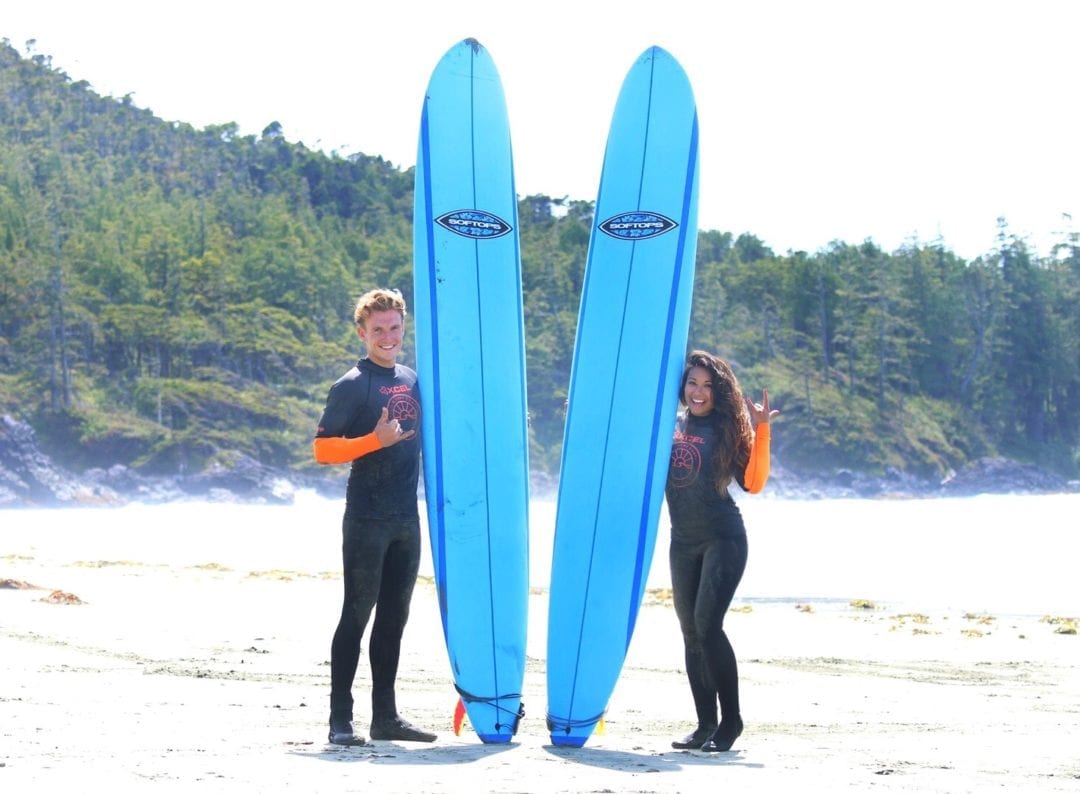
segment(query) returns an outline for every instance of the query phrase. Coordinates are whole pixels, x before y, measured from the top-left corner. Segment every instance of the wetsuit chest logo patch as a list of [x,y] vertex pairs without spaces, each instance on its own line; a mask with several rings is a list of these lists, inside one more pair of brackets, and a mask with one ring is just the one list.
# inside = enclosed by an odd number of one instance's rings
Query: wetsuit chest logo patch
[[420,406],[417,400],[409,394],[405,393],[393,394],[387,403],[388,418],[398,420],[403,430],[407,431],[418,427],[420,415]]
[[512,226],[495,215],[479,210],[459,210],[447,213],[435,219],[436,223],[448,230],[461,236],[474,239],[494,239],[505,235],[512,231]]
[[701,453],[693,444],[683,441],[677,441],[673,443],[669,472],[669,480],[672,486],[678,488],[687,487],[695,482],[701,469]]

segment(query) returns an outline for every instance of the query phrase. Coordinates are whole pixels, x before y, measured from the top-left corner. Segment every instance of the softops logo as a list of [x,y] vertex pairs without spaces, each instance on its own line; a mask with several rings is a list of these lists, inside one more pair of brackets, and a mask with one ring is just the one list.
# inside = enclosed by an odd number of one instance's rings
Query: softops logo
[[475,239],[494,239],[508,234],[512,229],[510,225],[496,216],[479,210],[457,210],[443,215],[435,219],[436,223],[448,230],[462,236]]
[[600,230],[612,237],[619,239],[635,241],[655,237],[670,231],[678,226],[676,222],[660,214],[643,211],[638,211],[613,216],[599,225]]

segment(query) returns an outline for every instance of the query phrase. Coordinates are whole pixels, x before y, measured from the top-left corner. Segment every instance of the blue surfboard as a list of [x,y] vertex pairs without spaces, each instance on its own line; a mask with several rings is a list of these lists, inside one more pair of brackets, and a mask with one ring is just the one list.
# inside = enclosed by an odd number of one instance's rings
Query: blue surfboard
[[415,180],[414,231],[414,307],[419,385],[422,397],[423,471],[432,558],[445,638],[452,674],[473,729],[484,743],[507,743],[518,729],[525,664],[528,599],[528,475],[524,335],[517,209],[508,121],[503,90],[494,62],[485,48],[470,38],[451,48],[434,68],[423,103]]
[[641,602],[654,548],[678,404],[677,391],[687,342],[697,239],[698,129],[695,103],[688,78],[676,60],[664,50],[653,46],[630,69],[618,97],[607,142],[581,298],[561,463],[550,589],[547,654],[548,725],[554,745],[581,747],[602,717],[621,670]]

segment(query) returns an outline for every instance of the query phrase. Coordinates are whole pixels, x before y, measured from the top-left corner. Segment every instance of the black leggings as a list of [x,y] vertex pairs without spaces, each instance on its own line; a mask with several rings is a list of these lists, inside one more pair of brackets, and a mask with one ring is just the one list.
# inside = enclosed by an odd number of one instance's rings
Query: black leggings
[[332,641],[331,656],[331,718],[353,720],[353,699],[351,691],[359,659],[361,640],[373,608],[377,607],[369,644],[372,684],[372,717],[387,720],[397,717],[394,690],[403,632],[408,618],[411,598],[419,566],[420,550],[420,531],[418,519],[383,520],[356,519],[346,515],[343,521],[343,550],[344,596],[340,619]]
[[718,725],[717,702],[722,716],[730,720],[741,717],[740,712],[737,661],[732,647],[723,627],[724,618],[746,567],[748,548],[745,534],[731,536],[713,537],[699,542],[672,541],[669,553],[674,604],[684,640],[686,669],[700,727],[712,728]]

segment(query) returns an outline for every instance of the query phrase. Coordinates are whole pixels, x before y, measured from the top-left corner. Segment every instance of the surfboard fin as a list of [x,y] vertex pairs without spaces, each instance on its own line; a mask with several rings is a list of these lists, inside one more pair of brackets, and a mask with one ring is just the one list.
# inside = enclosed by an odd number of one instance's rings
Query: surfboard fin
[[454,711],[453,722],[453,728],[455,736],[460,736],[463,725],[466,718],[466,709],[462,698],[459,697]]

